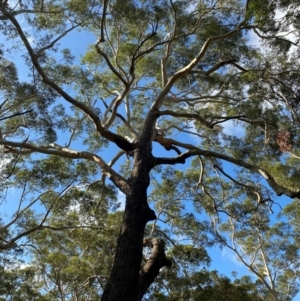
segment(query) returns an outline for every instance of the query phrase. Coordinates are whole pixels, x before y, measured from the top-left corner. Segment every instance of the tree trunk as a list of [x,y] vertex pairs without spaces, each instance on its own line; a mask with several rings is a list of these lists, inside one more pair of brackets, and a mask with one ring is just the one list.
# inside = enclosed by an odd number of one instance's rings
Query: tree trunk
[[134,151],[134,164],[131,176],[129,180],[130,190],[126,197],[126,203],[124,215],[121,227],[119,234],[114,262],[110,277],[100,301],[133,301],[138,300],[139,288],[139,277],[142,257],[144,230],[147,222],[156,218],[154,211],[148,206],[147,197],[147,189],[149,185],[149,173],[151,169],[153,158],[150,151],[147,152],[145,149],[139,149]]
[[271,292],[273,301],[279,301],[278,296],[278,294],[276,290],[272,289]]

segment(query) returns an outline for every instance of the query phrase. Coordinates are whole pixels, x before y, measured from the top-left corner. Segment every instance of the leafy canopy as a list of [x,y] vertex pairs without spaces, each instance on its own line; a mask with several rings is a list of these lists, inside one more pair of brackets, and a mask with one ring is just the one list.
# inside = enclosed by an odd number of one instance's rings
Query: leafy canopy
[[[28,268],[5,271],[10,281],[2,285],[2,295],[8,296],[11,289],[9,283],[23,282],[18,294],[24,299],[23,290],[37,300],[63,299],[69,294],[81,294],[82,298],[94,298],[101,295],[111,271],[120,217],[117,189],[129,197],[134,183],[148,184],[149,179],[141,172],[137,178],[134,173],[142,161],[150,175],[148,201],[156,213],[156,220],[145,229],[145,236],[163,238],[178,264],[170,278],[161,274],[151,292],[157,300],[169,300],[173,298],[208,299],[211,294],[222,295],[223,289],[232,291],[232,300],[254,298],[258,294],[276,300],[293,297],[297,292],[298,273],[292,271],[298,267],[299,243],[295,233],[297,216],[293,209],[300,196],[299,183],[299,118],[300,114],[299,65],[299,1],[221,0],[217,1],[157,0],[151,1],[115,0],[93,1],[66,0],[4,1],[0,3],[0,143],[2,147],[1,204],[7,212],[0,218],[0,247],[5,257],[7,252],[26,252],[25,259],[32,258]],[[215,244],[230,247],[264,286],[259,293],[246,278],[238,289],[227,279],[192,268],[209,261],[203,249]],[[289,205],[274,222],[275,214],[283,205],[282,196],[289,197]],[[47,279],[31,287],[25,284],[34,282],[34,275],[41,275]],[[151,153],[149,165],[145,156],[138,157],[135,150]],[[184,284],[186,289],[181,296],[178,287]],[[202,289],[194,288],[199,282],[204,283]]]

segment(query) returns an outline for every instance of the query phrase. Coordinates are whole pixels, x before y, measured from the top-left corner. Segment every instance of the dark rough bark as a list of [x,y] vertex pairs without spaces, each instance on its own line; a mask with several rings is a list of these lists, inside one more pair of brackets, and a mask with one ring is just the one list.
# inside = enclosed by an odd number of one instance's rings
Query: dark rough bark
[[121,227],[119,234],[114,262],[110,277],[100,301],[137,301],[139,294],[139,281],[142,256],[144,232],[147,222],[156,218],[154,211],[150,209],[147,200],[147,190],[150,182],[150,178],[149,174],[154,165],[154,158],[152,154],[152,144],[153,128],[159,111],[155,109],[151,109],[146,118],[143,130],[139,142],[131,146],[134,148],[131,152],[133,159],[133,166],[130,179],[127,182],[130,187],[126,197],[126,203],[124,215]]
[[126,197],[126,203],[124,215],[117,243],[115,258],[110,277],[101,299],[103,301],[133,301],[138,300],[139,284],[139,274],[142,256],[144,230],[147,222],[156,218],[154,211],[149,208],[147,200],[147,189],[149,185],[149,174],[150,170],[153,165],[153,158],[150,151],[146,148],[134,150],[134,164],[131,176],[129,180],[130,191]]
[[142,300],[143,297],[149,287],[155,279],[159,273],[160,269],[165,266],[171,266],[172,262],[166,258],[165,253],[165,243],[162,239],[158,238],[145,238],[144,241],[144,246],[148,246],[152,248],[152,252],[151,255],[144,266],[142,268],[140,272],[139,287],[139,292],[138,301]]

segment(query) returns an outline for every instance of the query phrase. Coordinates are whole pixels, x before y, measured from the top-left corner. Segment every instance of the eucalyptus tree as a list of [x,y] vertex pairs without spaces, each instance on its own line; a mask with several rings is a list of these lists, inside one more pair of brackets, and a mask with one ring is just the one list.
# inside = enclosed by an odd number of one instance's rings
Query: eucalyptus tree
[[[112,266],[116,244],[115,239],[117,235],[121,212],[107,214],[103,214],[103,209],[95,214],[93,212],[97,206],[96,201],[88,208],[77,210],[77,208],[70,209],[64,217],[74,222],[76,219],[78,224],[82,224],[82,227],[73,228],[67,232],[46,230],[33,233],[31,236],[32,244],[36,247],[30,253],[32,259],[29,264],[34,268],[35,274],[35,281],[39,286],[38,292],[43,292],[43,296],[49,298],[49,300],[95,300],[99,299],[99,295],[102,291],[107,280],[108,274]],[[54,214],[55,218],[54,224],[63,223],[59,214]],[[89,213],[89,217],[85,219],[81,217]]]
[[178,300],[226,300],[234,301],[236,300],[261,301],[260,295],[255,283],[251,281],[250,277],[245,277],[232,281],[228,278],[221,275],[216,271],[209,271],[206,269],[210,262],[208,255],[204,249],[190,245],[182,245],[170,249],[168,255],[173,257],[174,267],[171,269],[164,269],[157,278],[157,279],[143,300],[153,300],[157,301]]
[[[105,183],[109,180],[127,197],[111,271],[100,300],[141,300],[162,267],[171,264],[164,251],[165,241],[160,237],[144,237],[146,223],[157,220],[157,216],[148,203],[147,193],[155,175],[167,165],[186,164],[194,157],[198,159],[183,177],[187,195],[195,200],[195,206],[211,215],[226,211],[228,204],[236,204],[236,209],[242,216],[244,212],[243,199],[267,210],[276,196],[299,197],[298,168],[289,158],[297,159],[299,100],[298,20],[299,16],[297,1],[220,0],[178,1],[166,0],[146,1],[120,0],[88,1],[66,0],[7,1],[1,0],[0,4],[2,41],[1,48],[1,104],[0,109],[1,131],[0,143],[7,158],[11,160],[7,167],[16,183],[29,170],[30,192],[48,209],[53,209],[52,203],[69,206],[63,199],[70,185],[82,192],[87,191],[93,181]],[[241,136],[229,135],[225,128],[233,124],[242,129]],[[141,269],[143,246],[152,247],[152,253]],[[250,45],[247,34],[263,39],[260,49]],[[48,213],[34,230],[39,230],[51,223]],[[6,240],[17,244],[19,236]],[[49,184],[47,173],[48,167],[52,176]],[[168,210],[161,210],[159,215],[168,214]],[[86,41],[86,51],[79,53]],[[178,206],[178,217],[182,213]]]
[[[256,277],[260,295],[263,300],[270,300],[274,301],[283,300],[293,300],[299,291],[299,258],[300,250],[297,232],[289,223],[285,217],[275,223],[270,221],[267,215],[258,210],[247,219],[242,224],[231,217],[228,221],[220,226],[218,233],[219,237],[223,244],[234,252],[241,263],[245,265]],[[229,233],[229,239],[223,234]]]

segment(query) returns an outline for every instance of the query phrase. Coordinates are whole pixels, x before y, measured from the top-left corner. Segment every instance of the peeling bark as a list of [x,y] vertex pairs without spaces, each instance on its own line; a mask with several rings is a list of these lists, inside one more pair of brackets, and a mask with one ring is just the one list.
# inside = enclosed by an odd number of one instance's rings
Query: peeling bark
[[165,243],[162,239],[158,238],[145,238],[142,245],[146,246],[151,247],[152,251],[150,256],[146,263],[142,268],[140,272],[139,285],[139,292],[138,301],[142,300],[143,297],[146,292],[159,273],[160,269],[165,266],[171,266],[172,262],[166,258],[165,251]]

